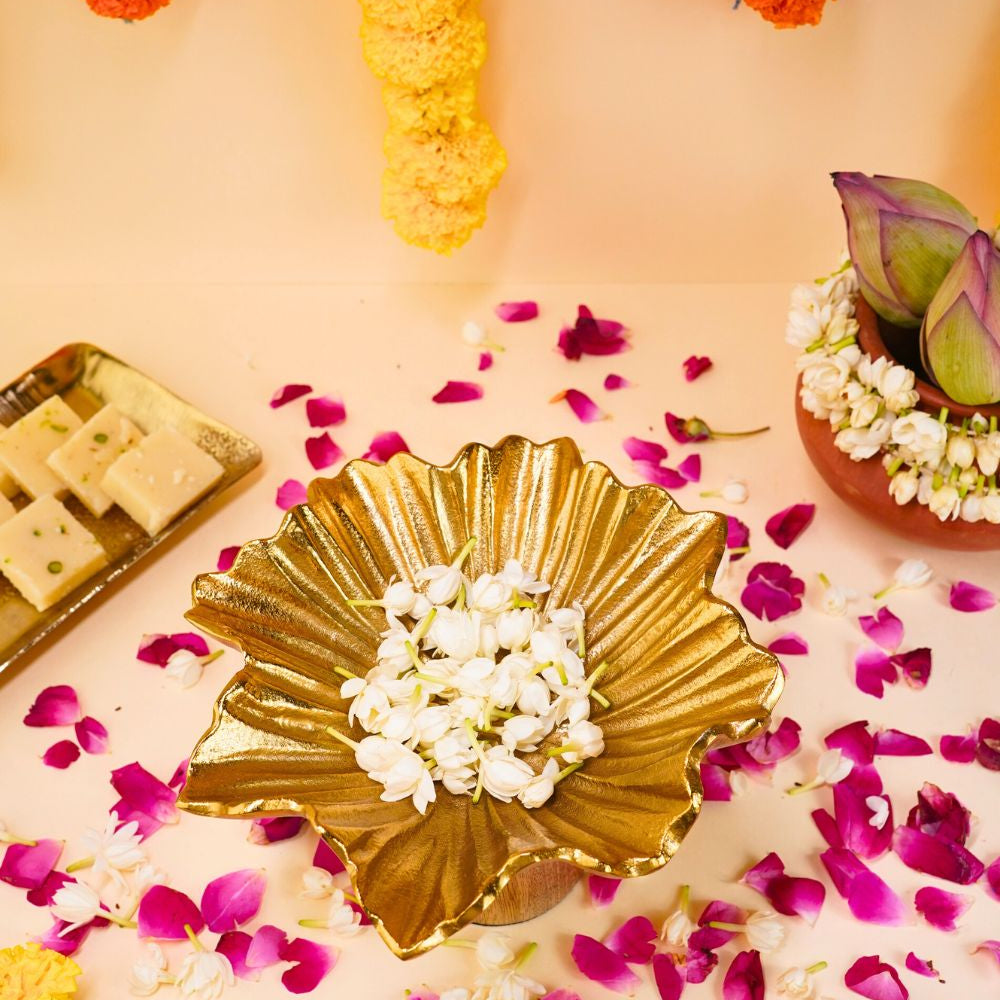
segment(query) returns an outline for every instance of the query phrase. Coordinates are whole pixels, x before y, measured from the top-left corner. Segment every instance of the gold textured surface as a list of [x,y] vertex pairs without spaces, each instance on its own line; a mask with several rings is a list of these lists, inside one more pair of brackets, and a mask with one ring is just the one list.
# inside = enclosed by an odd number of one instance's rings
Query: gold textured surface
[[[37,612],[5,579],[0,576],[0,673],[170,535],[177,528],[260,463],[261,451],[253,441],[199,411],[151,378],[99,348],[86,343],[70,343],[0,390],[0,425],[8,426],[51,396],[59,394],[85,421],[106,404],[113,403],[146,434],[165,426],[174,427],[219,461],[225,471],[218,484],[152,538],[116,505],[100,518],[95,517],[71,494],[63,502],[72,515],[98,539],[107,554],[109,563],[45,612]],[[21,493],[13,501],[19,509],[29,502]]]
[[[245,664],[220,695],[212,726],[193,751],[180,805],[194,813],[238,817],[299,813],[308,818],[345,862],[361,902],[390,948],[404,959],[428,950],[480,915],[515,872],[542,859],[559,858],[591,871],[625,877],[648,873],[666,864],[697,815],[702,799],[698,762],[712,741],[746,739],[765,723],[782,690],[782,675],[774,657],[750,641],[739,613],[709,592],[725,544],[725,519],[716,513],[686,513],[658,486],[623,487],[604,465],[584,461],[569,438],[542,445],[510,436],[493,448],[471,443],[447,467],[432,466],[408,454],[395,455],[385,467],[354,460],[335,478],[312,481],[307,504],[289,511],[275,536],[245,544],[229,572],[197,577],[190,621],[246,653]],[[334,664],[364,675],[373,664],[385,615],[378,609],[351,609],[345,601],[380,593],[394,574],[410,579],[421,566],[449,561],[472,534],[479,540],[464,568],[473,577],[514,557],[553,586],[548,600],[561,607],[579,599],[586,609],[588,662],[611,661],[600,686],[613,708],[593,714],[603,729],[606,751],[561,783],[549,804],[534,810],[486,797],[477,805],[441,790],[423,817],[408,802],[381,802],[381,787],[357,768],[352,751],[322,732],[327,725],[349,733]]]

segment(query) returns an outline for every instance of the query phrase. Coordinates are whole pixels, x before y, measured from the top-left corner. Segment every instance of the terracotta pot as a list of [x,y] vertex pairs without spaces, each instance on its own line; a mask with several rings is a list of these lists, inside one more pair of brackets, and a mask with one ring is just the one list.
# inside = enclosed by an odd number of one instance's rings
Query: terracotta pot
[[[801,378],[797,380],[795,402],[798,431],[807,454],[821,476],[833,492],[865,517],[910,540],[942,548],[971,551],[1000,550],[1000,526],[983,521],[972,523],[960,520],[942,522],[924,506],[914,501],[902,506],[896,504],[888,492],[888,479],[879,456],[857,463],[835,447],[833,432],[827,420],[819,420],[803,409],[799,396]],[[988,418],[995,415],[1000,419],[1000,405],[974,407],[956,403],[941,390],[926,381],[919,357],[919,339],[916,331],[897,328],[879,318],[860,295],[857,300],[856,315],[860,326],[859,346],[874,358],[885,357],[904,364],[915,372],[920,408],[936,414],[946,405],[952,419],[970,416],[977,412]]]

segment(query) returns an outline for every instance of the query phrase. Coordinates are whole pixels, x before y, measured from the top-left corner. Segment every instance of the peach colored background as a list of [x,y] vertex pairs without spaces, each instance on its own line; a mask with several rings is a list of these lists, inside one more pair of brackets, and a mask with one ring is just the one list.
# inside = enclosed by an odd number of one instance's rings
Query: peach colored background
[[[100,824],[113,799],[107,771],[136,759],[167,775],[205,727],[216,692],[238,662],[230,652],[187,693],[132,658],[141,632],[182,628],[190,581],[225,546],[275,530],[274,487],[287,476],[308,477],[301,409],[271,412],[265,403],[277,384],[302,379],[345,397],[350,417],[333,435],[351,456],[362,453],[374,431],[397,428],[422,457],[446,461],[463,442],[519,432],[541,439],[564,433],[633,482],[619,443],[628,433],[664,439],[662,411],[697,412],[724,428],[772,422],[774,431],[750,442],[703,447],[705,486],[742,474],[753,496],[737,513],[754,527],[754,559],[780,556],[761,530],[766,515],[799,499],[819,502],[817,522],[787,556],[810,585],[806,610],[787,622],[752,627],[761,642],[793,627],[810,639],[812,656],[788,664],[792,675],[780,710],[804,724],[804,752],[779,768],[775,783],[728,805],[712,804],[666,871],[624,886],[612,910],[592,911],[581,890],[541,920],[511,930],[516,941],[542,944],[530,970],[551,987],[573,986],[587,999],[611,995],[575,975],[567,954],[574,931],[599,936],[634,912],[664,917],[684,881],[701,901],[720,894],[749,907],[762,901],[730,880],[771,848],[780,851],[794,874],[819,874],[818,839],[807,814],[826,797],[786,799],[780,789],[811,773],[821,734],[856,717],[936,737],[961,730],[1000,700],[994,656],[998,612],[960,619],[945,605],[946,582],[962,576],[1000,591],[996,559],[923,551],[878,532],[838,504],[804,461],[791,424],[792,354],[781,342],[789,283],[829,269],[843,241],[840,213],[825,173],[837,167],[915,174],[952,187],[988,224],[997,210],[1000,8],[987,1],[837,0],[819,30],[780,34],[724,0],[528,0],[486,3],[493,51],[484,76],[484,101],[512,159],[485,230],[451,260],[403,247],[377,213],[383,119],[377,89],[361,59],[354,3],[181,0],[144,25],[101,22],[75,0],[0,0],[0,385],[67,340],[88,338],[117,353],[263,444],[265,466],[210,517],[199,520],[0,683],[0,817],[21,834],[64,837],[73,859],[84,827]],[[900,967],[908,949],[935,960],[949,986],[906,977],[914,1000],[951,995],[983,998],[996,988],[998,970],[968,947],[997,933],[999,906],[973,887],[974,905],[958,934],[857,925],[832,891],[815,932],[791,920],[789,944],[766,964],[772,979],[789,964],[829,960],[820,994],[843,997],[842,972],[856,956],[876,951]],[[925,554],[939,574],[934,587],[891,602],[907,624],[907,645],[933,645],[936,671],[926,693],[893,688],[880,703],[855,690],[848,670],[859,634],[852,620],[832,620],[819,613],[818,570],[866,595],[882,584],[898,558]],[[271,881],[262,917],[286,927],[323,909],[294,895],[312,840],[260,848],[245,843],[245,825],[187,817],[149,841],[151,857],[193,895],[213,876],[236,867],[264,865]],[[339,965],[317,996],[399,998],[405,987],[469,984],[471,957],[446,948],[404,965],[368,934],[346,943]],[[57,735],[23,728],[19,721],[41,687],[74,682],[88,711],[109,724],[113,752],[56,773],[37,759]],[[989,861],[1000,852],[1000,818],[992,773],[935,759],[885,761],[886,784],[901,812],[925,778],[956,792],[981,818],[973,849]],[[538,323],[494,331],[510,348],[484,376],[486,400],[442,411],[428,399],[446,378],[473,378],[475,358],[457,339],[466,318],[488,320],[495,301],[533,295],[544,308]],[[622,358],[569,365],[550,350],[558,328],[581,300],[631,325],[636,349]],[[112,928],[93,935],[81,953],[85,1000],[119,1000],[139,943]],[[47,915],[0,885],[0,945],[23,940],[47,927]],[[570,384],[594,393],[614,419],[585,428],[547,398]],[[876,866],[908,898],[924,880],[890,856]],[[678,366],[694,350],[716,357],[716,370],[689,387]],[[604,395],[599,387],[609,369],[636,379],[636,389]],[[235,996],[283,997],[272,972]],[[690,996],[721,997],[720,976]],[[721,590],[738,596],[745,561]],[[689,487],[680,502],[701,503]]]

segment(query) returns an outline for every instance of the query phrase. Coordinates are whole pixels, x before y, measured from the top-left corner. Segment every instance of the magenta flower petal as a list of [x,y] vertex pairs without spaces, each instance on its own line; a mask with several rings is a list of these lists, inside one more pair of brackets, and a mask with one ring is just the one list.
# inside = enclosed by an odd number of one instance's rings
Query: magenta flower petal
[[694,421],[679,416],[668,411],[664,415],[665,424],[669,434],[680,443],[686,443],[707,440],[709,435],[702,422]]
[[884,684],[895,684],[898,679],[896,670],[887,654],[880,649],[873,647],[860,650],[855,659],[855,684],[863,692],[880,699],[884,696]]
[[867,637],[877,645],[887,652],[892,653],[896,651],[903,640],[904,630],[902,621],[886,607],[879,607],[874,616],[867,615],[858,617],[859,625]]
[[791,718],[785,717],[774,731],[767,731],[745,742],[746,752],[755,760],[762,764],[775,764],[792,756],[800,747],[800,735],[801,726]]
[[43,762],[48,766],[58,769],[66,769],[80,757],[80,750],[77,744],[71,740],[62,740],[54,744],[46,750],[42,758]]
[[55,685],[42,690],[31,706],[23,721],[27,727],[44,727],[72,725],[80,719],[81,711],[76,691],[70,685]]
[[634,964],[649,964],[656,949],[654,944],[659,933],[650,920],[644,916],[636,916],[628,920],[605,937],[603,944],[612,951],[619,955],[627,962]]
[[909,970],[919,975],[929,978],[938,978],[938,971],[933,967],[933,962],[919,958],[910,950],[905,959],[905,967]]
[[[142,813],[160,824],[177,822],[176,792],[147,771],[137,761],[111,771],[111,784],[121,797],[122,801],[129,810]],[[123,815],[119,812],[119,819],[124,822]]]
[[306,503],[307,499],[307,493],[305,485],[296,479],[287,479],[277,488],[275,503],[281,509],[286,511],[294,506]]
[[342,401],[328,396],[316,396],[306,401],[306,413],[308,421],[311,427],[323,428],[341,424],[346,420],[346,410]]
[[973,953],[975,954],[981,951],[991,954],[996,961],[1000,964],[1000,941],[996,940],[987,940],[982,942],[974,949]]
[[980,725],[977,736],[976,758],[981,765],[990,770],[996,771],[1000,770],[1000,720],[986,717]]
[[[576,993],[570,990],[560,988],[554,991],[545,994],[540,1000],[581,1000],[581,997]],[[411,993],[406,1000],[422,1000],[421,996]],[[439,1000],[439,998],[428,996],[423,1000]]]
[[257,969],[273,966],[282,960],[282,953],[288,943],[287,935],[279,928],[273,925],[262,925],[255,933],[247,952],[246,961],[248,968]]
[[621,389],[631,387],[630,381],[620,375],[611,373],[605,377],[603,384],[604,389],[608,391],[616,391]]
[[242,931],[228,931],[222,935],[216,945],[215,951],[228,957],[237,978],[255,981],[259,979],[259,972],[249,967],[246,961],[248,952],[252,939],[251,935]]
[[725,1000],[764,1000],[765,992],[765,981],[759,952],[754,949],[738,953],[732,961],[725,975],[722,992]]
[[305,442],[305,450],[308,458],[314,469],[321,470],[329,467],[344,457],[344,452],[331,438],[328,432],[324,432],[318,436],[307,438]]
[[902,899],[852,852],[845,849],[831,848],[819,855],[839,894],[847,901],[849,909],[856,918],[864,922],[890,926],[898,926],[906,922],[906,911]]
[[629,967],[623,958],[600,942],[586,935],[576,934],[574,938],[571,953],[573,959],[581,973],[590,980],[597,982],[613,992],[624,994],[633,994],[642,981]]
[[549,402],[553,403],[565,400],[577,418],[583,423],[597,422],[607,418],[607,414],[587,395],[578,389],[567,389],[555,395]]
[[625,327],[617,321],[595,318],[590,310],[582,304],[578,309],[578,317],[573,327],[564,327],[560,332],[557,343],[557,347],[567,360],[579,360],[584,354],[602,356],[618,354],[628,349],[628,342],[624,335]]
[[647,481],[666,489],[678,489],[687,485],[689,480],[676,469],[670,468],[651,461],[634,461],[633,466],[635,471]]
[[986,870],[988,893],[1000,902],[1000,857],[999,857],[988,866]]
[[493,354],[487,350],[479,354],[477,369],[479,371],[484,371],[488,370],[493,366],[494,360]]
[[662,953],[654,955],[652,959],[652,968],[654,980],[661,1000],[679,1000],[682,994],[685,983],[672,956]]
[[107,921],[100,919],[96,919],[70,931],[66,929],[73,925],[58,919],[38,941],[42,946],[66,956],[74,955],[79,949],[93,928],[107,925]]
[[699,454],[691,454],[681,461],[676,469],[684,479],[689,482],[696,483],[700,481],[701,475],[701,459]]
[[700,766],[701,781],[704,793],[704,801],[731,801],[732,793],[728,772],[719,765],[703,761]]
[[693,381],[706,371],[712,367],[712,360],[706,356],[696,356],[692,355],[685,360],[682,364],[684,371],[686,381],[690,382]]
[[40,886],[28,890],[26,894],[26,900],[32,905],[40,907],[46,907],[51,905],[55,894],[63,885],[76,882],[76,879],[62,871],[52,870]]
[[807,641],[796,632],[787,632],[777,637],[768,644],[768,650],[777,655],[808,655],[809,649]]
[[907,684],[914,689],[924,689],[929,679],[932,666],[932,654],[930,649],[926,647],[922,647],[893,655],[890,662],[899,670]]
[[953,793],[945,792],[933,783],[925,782],[917,794],[917,804],[911,810],[907,818],[907,826],[914,828],[941,839],[963,844],[967,841],[971,828],[971,813]]
[[184,926],[189,924],[196,935],[206,926],[202,915],[195,903],[185,894],[164,885],[154,885],[148,889],[141,899],[137,914],[138,932],[139,937],[166,940],[184,940],[188,937]]
[[77,722],[75,728],[75,734],[81,748],[88,754],[102,754],[108,752],[108,732],[104,725],[92,717],[88,716]]
[[949,604],[956,610],[969,613],[985,611],[993,608],[997,603],[997,597],[990,591],[966,581],[957,581],[950,587]]
[[335,949],[304,938],[294,938],[284,947],[281,954],[281,961],[296,963],[281,975],[281,982],[289,992],[297,994],[308,993],[315,989],[337,963],[338,955]]
[[304,384],[289,384],[279,388],[273,395],[270,401],[271,408],[278,408],[282,406],[312,392],[312,386]]
[[266,877],[260,869],[244,869],[221,876],[208,883],[202,895],[200,907],[205,923],[213,933],[222,933],[235,929],[251,920],[259,911],[266,886]]
[[815,879],[787,876],[782,862],[778,855],[772,852],[745,873],[742,880],[767,898],[777,912],[791,916],[801,916],[811,925],[815,924],[825,899],[825,887]]
[[440,404],[458,403],[477,400],[483,398],[483,389],[478,383],[448,380],[442,389],[437,392],[432,398],[433,402]]
[[394,455],[401,452],[408,453],[410,449],[401,435],[393,430],[375,435],[368,449],[362,457],[369,461],[385,462]]
[[871,1000],[907,1000],[909,993],[900,980],[897,972],[891,965],[882,962],[877,955],[860,957],[845,974],[844,981],[846,986],[854,992]]
[[[743,521],[731,515],[727,515],[727,533],[726,546],[730,550],[749,548],[750,532],[749,528]],[[731,551],[730,559],[733,563],[744,557],[748,553]]]
[[874,738],[868,729],[868,721],[861,720],[846,725],[832,732],[825,737],[824,742],[828,749],[838,749],[856,765],[871,765],[874,760],[875,745]]
[[530,300],[503,302],[495,306],[495,313],[501,321],[509,323],[525,322],[536,318],[539,314],[539,308],[537,302]]
[[815,504],[795,504],[771,516],[766,523],[765,530],[769,537],[782,549],[788,549],[791,545],[811,523],[815,514]]
[[841,844],[863,859],[875,859],[885,854],[891,845],[893,827],[891,803],[886,796],[881,798],[889,805],[888,819],[880,829],[872,826],[870,821],[875,814],[867,803],[868,791],[858,789],[847,782],[843,781],[833,787],[835,819]]
[[33,845],[21,844],[11,844],[7,847],[0,865],[0,880],[14,887],[30,890],[40,889],[53,871],[63,849],[63,842],[51,839],[41,839]]
[[976,758],[977,739],[974,733],[965,735],[945,735],[941,737],[939,745],[941,756],[949,761],[957,763],[972,763]]
[[321,868],[334,875],[344,872],[346,869],[341,859],[330,847],[326,841],[320,838],[315,851],[312,862],[313,866]]
[[953,931],[957,929],[957,921],[972,905],[972,898],[934,887],[923,887],[915,893],[915,908],[931,926],[944,931]]
[[591,901],[595,907],[604,908],[612,903],[621,885],[622,879],[593,875],[589,875],[588,880],[588,889]]
[[304,817],[294,816],[263,818],[253,820],[247,839],[252,843],[260,845],[284,841],[293,838],[303,829],[305,822]]
[[240,547],[239,545],[224,547],[219,553],[217,560],[217,572],[226,572],[231,568],[239,551]]
[[914,870],[958,884],[970,884],[977,881],[983,874],[985,866],[961,844],[936,837],[908,826],[900,826],[893,832],[892,849],[907,866]]
[[828,811],[820,808],[815,810],[810,814],[819,832],[829,847],[841,849],[845,846],[835,819]]
[[189,758],[185,758],[176,768],[168,783],[168,787],[177,791],[181,789],[186,781],[187,770],[189,763]]
[[718,964],[718,955],[713,951],[708,949],[693,947],[689,944],[684,957],[684,976],[687,983],[697,984],[705,981]]
[[690,934],[688,941],[689,948],[705,950],[715,950],[727,943],[737,935],[733,932],[707,926],[710,922],[717,922],[735,924],[744,924],[747,915],[741,908],[721,900],[713,900],[707,904],[698,919],[699,929]]
[[753,614],[763,620],[774,621],[793,613],[801,608],[801,597],[804,592],[805,586],[802,580],[794,576],[790,568],[782,563],[772,562],[761,562],[752,567],[747,576],[747,583],[741,595],[742,604]]
[[171,656],[182,648],[199,656],[206,656],[210,652],[205,638],[196,633],[184,632],[167,635],[163,634],[147,634],[142,637],[136,656],[141,661],[165,667]]
[[894,729],[886,729],[875,734],[875,754],[883,756],[918,756],[929,755],[933,753],[931,746],[922,738]]
[[655,463],[663,462],[668,456],[667,449],[659,443],[634,437],[627,437],[623,443],[623,447],[628,457],[635,461],[647,461]]

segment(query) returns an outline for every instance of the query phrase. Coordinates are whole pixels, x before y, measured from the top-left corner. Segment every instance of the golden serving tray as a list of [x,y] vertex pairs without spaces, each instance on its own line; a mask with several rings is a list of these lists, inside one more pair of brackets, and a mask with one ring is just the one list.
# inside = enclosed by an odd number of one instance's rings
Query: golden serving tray
[[[213,489],[152,538],[116,505],[103,518],[96,518],[72,495],[64,501],[69,512],[94,534],[108,554],[108,564],[50,609],[38,613],[4,578],[0,577],[0,672],[20,657],[222,492],[261,463],[261,451],[253,441],[202,413],[149,377],[91,344],[68,344],[0,391],[0,424],[8,426],[53,395],[60,395],[85,421],[104,405],[112,402],[146,434],[168,425],[185,434],[224,466],[224,476]],[[19,508],[30,502],[22,493],[12,501]]]

